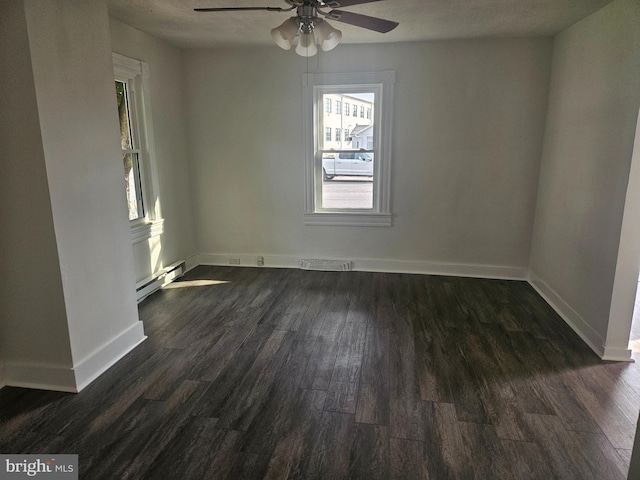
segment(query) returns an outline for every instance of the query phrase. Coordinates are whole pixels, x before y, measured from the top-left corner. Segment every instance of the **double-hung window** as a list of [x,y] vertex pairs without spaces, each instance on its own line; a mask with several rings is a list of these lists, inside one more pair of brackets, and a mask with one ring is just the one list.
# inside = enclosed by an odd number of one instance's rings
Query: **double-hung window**
[[142,192],[142,185],[140,173],[140,153],[137,123],[134,115],[133,90],[128,80],[116,80],[115,84],[120,128],[120,136],[124,169],[125,191],[127,202],[129,220],[134,221],[145,217],[145,207]]
[[163,225],[158,198],[158,184],[153,144],[153,132],[151,120],[148,78],[148,67],[146,63],[114,53],[113,60],[116,98],[120,131],[120,140],[122,151],[123,177],[123,188],[126,199],[133,243],[137,243],[162,233]]
[[[303,78],[305,134],[308,138],[306,149],[306,177],[305,224],[315,225],[391,226],[390,197],[391,146],[393,94],[395,74],[392,70],[372,73],[305,74]],[[360,109],[364,118],[365,108],[371,110],[371,118],[350,123],[346,116],[341,120],[327,115],[325,107],[330,99],[337,96],[351,99],[354,112]],[[328,125],[335,126],[336,142],[330,143],[331,129]],[[336,125],[336,121],[345,123]]]

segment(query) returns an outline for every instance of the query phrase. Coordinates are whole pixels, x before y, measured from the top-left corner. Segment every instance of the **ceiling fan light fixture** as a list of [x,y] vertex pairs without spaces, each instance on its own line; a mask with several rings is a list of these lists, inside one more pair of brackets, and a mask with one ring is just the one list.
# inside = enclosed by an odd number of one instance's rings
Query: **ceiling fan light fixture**
[[314,23],[314,30],[317,41],[323,51],[327,51],[331,50],[337,46],[341,40],[342,36],[342,32],[332,26],[327,22],[321,19],[317,19]]
[[313,32],[307,32],[301,31],[299,41],[295,51],[299,55],[305,57],[311,57],[317,54],[317,48]]
[[281,48],[285,50],[290,50],[294,42],[294,40],[299,30],[299,25],[295,17],[292,17],[287,20],[277,27],[271,30],[271,35],[275,43]]

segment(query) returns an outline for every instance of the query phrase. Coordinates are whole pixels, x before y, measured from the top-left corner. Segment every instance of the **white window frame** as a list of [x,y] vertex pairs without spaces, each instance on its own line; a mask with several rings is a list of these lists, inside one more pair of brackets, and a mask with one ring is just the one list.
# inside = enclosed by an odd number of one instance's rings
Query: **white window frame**
[[135,122],[140,150],[139,159],[139,165],[144,213],[143,217],[130,221],[132,245],[162,234],[164,223],[161,213],[159,197],[159,184],[156,163],[155,146],[150,103],[149,70],[148,63],[115,53],[112,55],[115,80],[128,82],[129,90],[129,102],[131,110],[131,121]]
[[[390,206],[390,196],[392,152],[392,132],[395,71],[388,70],[379,72],[349,73],[303,73],[303,107],[305,140],[305,203],[304,224],[309,225],[374,226],[392,226],[392,217]],[[372,91],[376,96],[374,115],[377,143],[374,147],[373,209],[321,209],[322,181],[322,162],[318,147],[324,134],[324,128],[315,129],[315,125],[322,126],[321,117],[325,109],[322,103],[322,95],[333,91],[338,92],[349,91],[353,92]]]

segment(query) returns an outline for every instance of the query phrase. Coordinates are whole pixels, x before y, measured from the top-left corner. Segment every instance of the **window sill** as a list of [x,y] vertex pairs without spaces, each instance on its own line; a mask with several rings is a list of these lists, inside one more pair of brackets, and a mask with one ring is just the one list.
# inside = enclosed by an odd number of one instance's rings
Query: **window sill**
[[160,235],[164,232],[164,219],[159,219],[153,221],[143,222],[131,225],[131,236],[132,244],[136,244]]
[[392,226],[392,215],[389,213],[350,212],[349,212],[316,212],[304,214],[304,225],[344,226],[388,227]]

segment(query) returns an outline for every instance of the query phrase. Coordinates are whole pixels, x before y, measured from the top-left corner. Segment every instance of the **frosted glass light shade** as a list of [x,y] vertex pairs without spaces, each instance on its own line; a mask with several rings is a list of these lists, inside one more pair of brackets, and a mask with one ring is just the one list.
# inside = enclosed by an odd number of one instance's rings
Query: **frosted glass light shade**
[[277,45],[284,50],[288,50],[292,47],[295,37],[298,33],[299,26],[294,18],[290,18],[279,26],[271,30],[272,37]]
[[328,51],[336,47],[339,43],[342,36],[342,32],[336,29],[327,22],[320,19],[314,26],[314,30],[317,40],[323,51]]
[[299,42],[295,50],[298,55],[305,57],[309,57],[313,56],[317,54],[317,49],[313,32],[307,33],[301,32],[300,35]]

